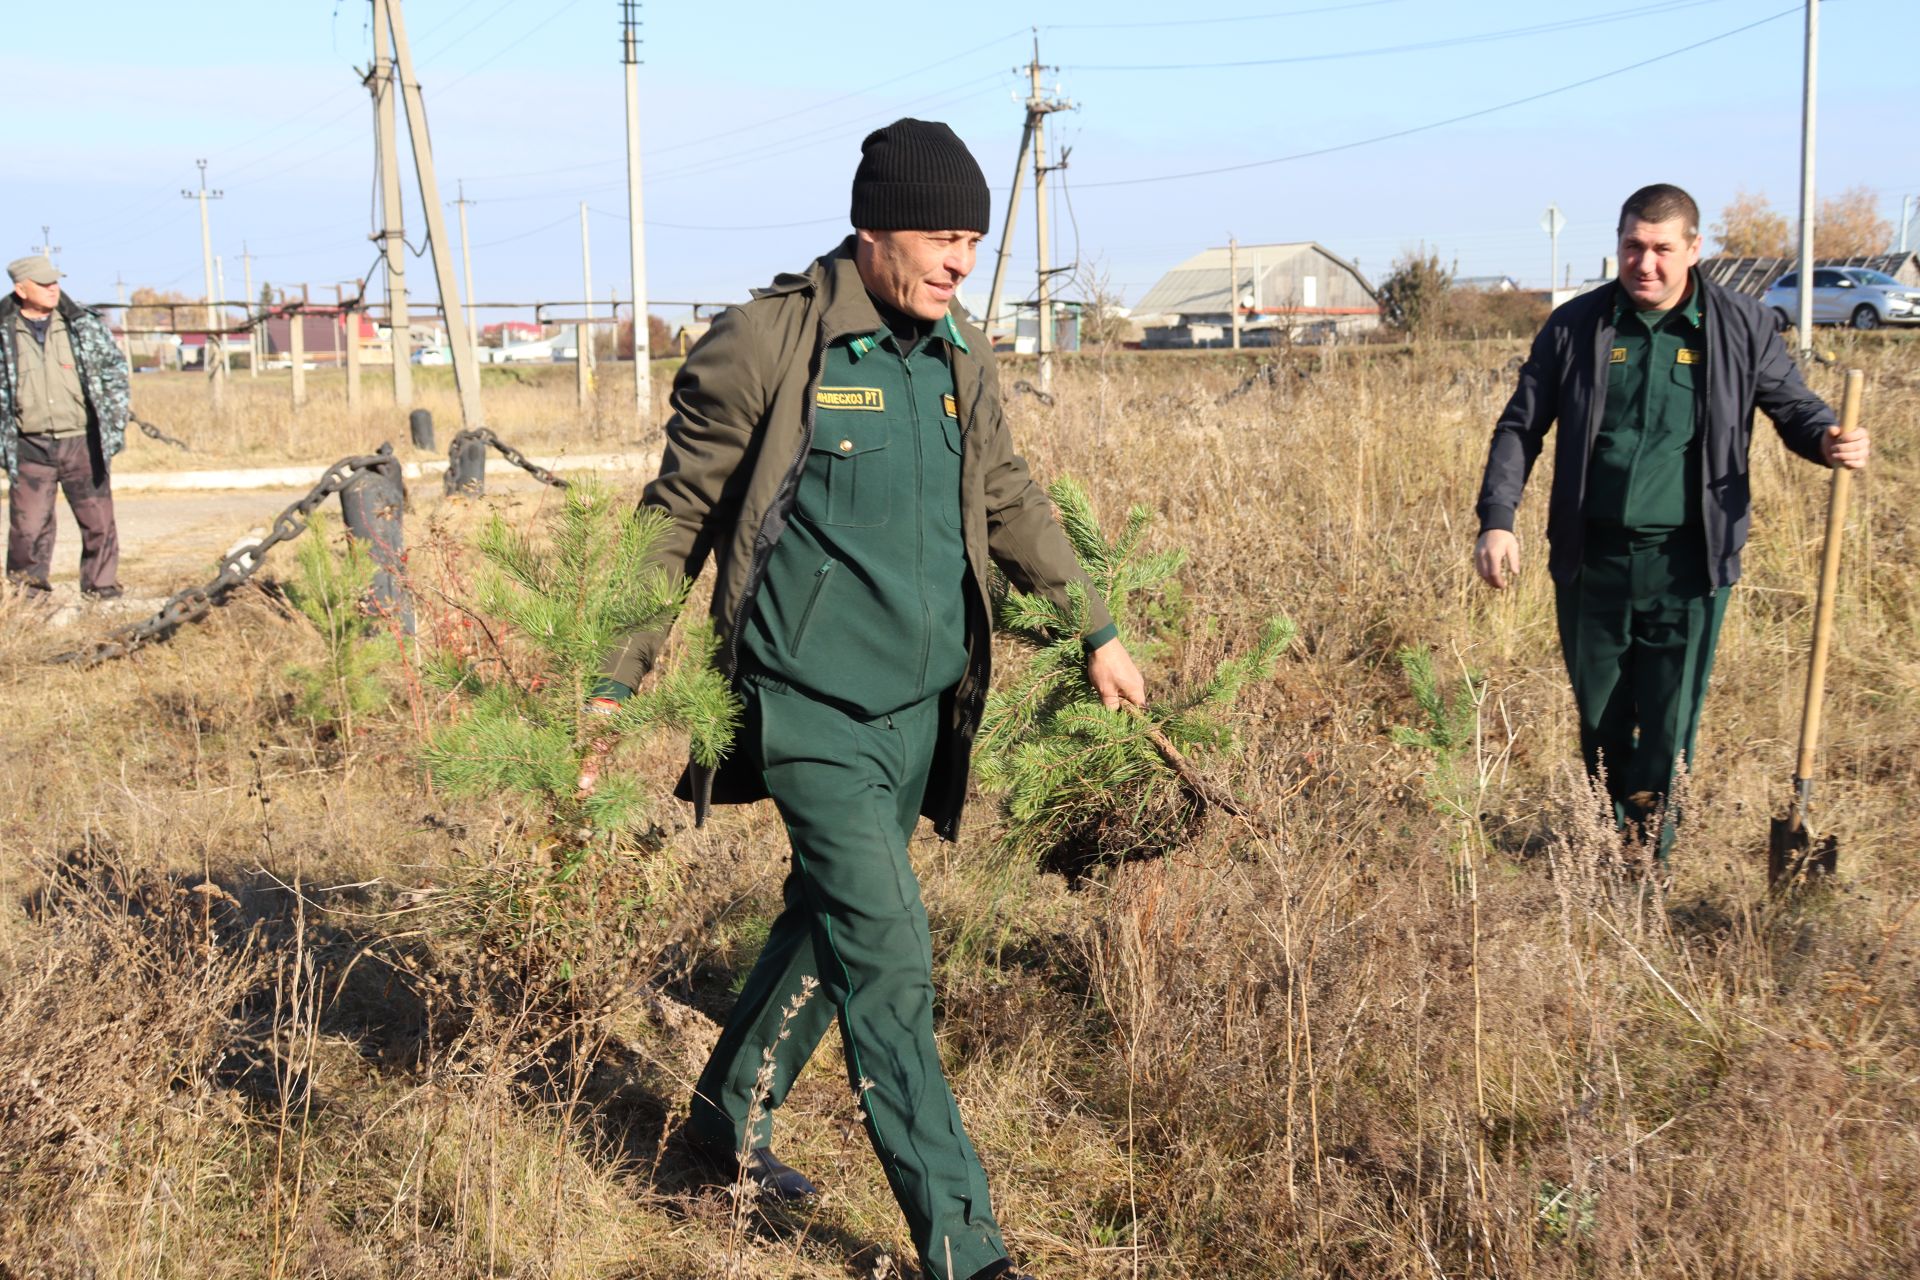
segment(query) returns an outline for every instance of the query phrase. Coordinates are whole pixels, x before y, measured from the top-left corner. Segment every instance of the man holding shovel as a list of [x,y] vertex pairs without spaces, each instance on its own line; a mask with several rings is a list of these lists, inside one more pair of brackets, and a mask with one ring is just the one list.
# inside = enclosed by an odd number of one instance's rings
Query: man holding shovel
[[[692,769],[682,788],[704,819],[709,804],[774,799],[792,842],[784,905],[695,1090],[687,1132],[695,1151],[725,1179],[746,1178],[774,1199],[808,1199],[814,1187],[770,1152],[771,1117],[836,1015],[867,1130],[930,1280],[1016,1280],[990,1206],[986,1178],[947,1085],[935,1037],[930,932],[908,848],[920,815],[954,839],[989,677],[989,567],[996,562],[1018,587],[1082,609],[1089,678],[1109,708],[1145,704],[1143,681],[1006,429],[990,345],[954,301],[988,225],[990,195],[978,164],[947,125],[904,119],[868,135],[852,185],[852,235],[801,273],[779,276],[748,303],[722,313],[676,375],[662,467],[641,500],[672,518],[660,565],[686,580],[715,560],[712,613],[723,644],[719,660],[746,705],[735,749],[718,771]],[[596,704],[624,701],[650,668],[661,636],[637,635],[608,657]]]
[[[1513,520],[1528,475],[1554,422],[1560,421],[1546,531],[1562,649],[1578,709],[1582,752],[1589,773],[1603,776],[1621,830],[1645,838],[1648,820],[1661,812],[1680,760],[1693,766],[1696,731],[1730,587],[1738,580],[1750,519],[1748,460],[1754,408],[1766,414],[1789,449],[1814,463],[1855,469],[1866,466],[1870,444],[1865,429],[1842,432],[1831,409],[1805,386],[1767,310],[1757,300],[1718,286],[1699,273],[1699,214],[1693,198],[1676,186],[1657,184],[1637,190],[1620,209],[1618,279],[1556,308],[1536,340],[1492,437],[1480,498],[1475,568],[1486,583],[1502,590],[1518,570],[1521,555]],[[1664,862],[1675,836],[1672,816],[1661,816],[1655,853]]]

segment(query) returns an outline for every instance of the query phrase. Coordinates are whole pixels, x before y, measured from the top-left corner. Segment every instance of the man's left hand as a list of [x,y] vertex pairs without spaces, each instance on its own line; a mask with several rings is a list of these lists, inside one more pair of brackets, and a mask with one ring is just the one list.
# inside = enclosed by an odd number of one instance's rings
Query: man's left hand
[[1088,656],[1088,677],[1108,709],[1117,711],[1125,702],[1143,710],[1146,706],[1146,694],[1143,676],[1123,644],[1117,638],[1108,641]]
[[1868,431],[1862,426],[1843,434],[1840,426],[1836,424],[1829,427],[1822,439],[1822,453],[1829,466],[1856,470],[1864,468],[1867,464],[1870,452],[1870,440]]

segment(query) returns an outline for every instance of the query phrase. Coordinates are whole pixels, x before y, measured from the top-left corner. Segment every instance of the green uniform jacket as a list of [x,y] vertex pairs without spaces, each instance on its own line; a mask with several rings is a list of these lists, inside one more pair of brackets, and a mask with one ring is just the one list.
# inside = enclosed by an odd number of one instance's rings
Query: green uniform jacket
[[[106,476],[109,461],[122,450],[130,412],[129,370],[106,324],[95,313],[79,306],[63,294],[56,307],[66,323],[88,409],[88,439],[96,481]],[[17,480],[19,360],[16,348],[16,323],[21,305],[17,294],[0,295],[0,462],[12,480]]]
[[[773,548],[784,534],[813,435],[815,394],[827,346],[838,337],[870,331],[873,312],[856,268],[852,236],[800,274],[783,274],[746,304],[723,311],[676,375],[662,465],[641,499],[672,519],[656,559],[672,573],[691,581],[711,554],[717,570],[710,612],[722,642],[719,664],[730,679],[738,673],[742,633]],[[943,709],[941,736],[922,809],[942,837],[954,840],[965,796],[970,751],[987,693],[990,672],[989,563],[998,563],[1015,587],[1066,603],[1070,583],[1084,586],[1090,603],[1089,634],[1109,626],[1111,617],[1081,569],[1047,499],[1012,446],[999,397],[997,372],[987,337],[957,316],[969,349],[952,348],[952,368],[962,438],[961,515],[967,561],[967,668]],[[691,763],[679,791],[703,822],[712,803],[745,803],[767,795],[762,781],[735,752],[715,772]],[[641,632],[615,648],[603,668],[607,677],[632,688],[650,669],[664,635]]]

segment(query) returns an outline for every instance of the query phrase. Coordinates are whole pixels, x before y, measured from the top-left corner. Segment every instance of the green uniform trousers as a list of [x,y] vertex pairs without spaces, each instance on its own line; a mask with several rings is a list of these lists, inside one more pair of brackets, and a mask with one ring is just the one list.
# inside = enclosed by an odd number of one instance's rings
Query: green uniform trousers
[[[727,1150],[768,1145],[770,1115],[748,1136],[746,1125],[764,1049],[773,1048],[775,1068],[764,1109],[777,1109],[837,1014],[850,1078],[871,1084],[860,1100],[867,1130],[930,1278],[965,1280],[1006,1257],[981,1164],[967,1136],[943,1071],[934,1034],[932,955],[927,916],[908,854],[940,727],[940,697],[871,719],[855,717],[770,678],[755,676],[746,681],[747,709],[738,749],[753,751],[791,838],[792,860],[780,913],[696,1088],[689,1118],[694,1141]],[[808,976],[821,985],[779,1038],[781,1016]]]
[[[1587,770],[1597,775],[1603,768],[1616,820],[1623,829],[1642,823],[1663,805],[1680,759],[1694,766],[1696,734],[1729,592],[1710,585],[1701,533],[1688,529],[1642,537],[1589,527],[1581,568],[1571,581],[1556,585],[1557,618],[1563,653],[1578,709],[1581,747]],[[1656,852],[1664,860],[1674,841],[1674,815],[1664,817]]]

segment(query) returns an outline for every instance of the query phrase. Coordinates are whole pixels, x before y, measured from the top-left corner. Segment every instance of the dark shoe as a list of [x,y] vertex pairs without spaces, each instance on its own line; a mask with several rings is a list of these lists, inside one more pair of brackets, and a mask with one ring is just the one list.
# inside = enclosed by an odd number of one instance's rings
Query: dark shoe
[[93,601],[111,601],[121,599],[124,594],[124,589],[118,585],[93,589],[83,590],[82,595],[85,599]]
[[801,1205],[817,1200],[820,1191],[809,1179],[777,1158],[768,1147],[754,1148],[743,1166],[736,1155],[731,1153],[718,1157],[696,1143],[692,1148],[700,1161],[718,1181],[729,1185],[743,1177],[758,1188],[760,1194],[774,1202],[786,1205]]

